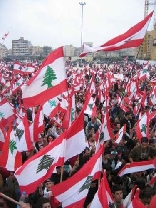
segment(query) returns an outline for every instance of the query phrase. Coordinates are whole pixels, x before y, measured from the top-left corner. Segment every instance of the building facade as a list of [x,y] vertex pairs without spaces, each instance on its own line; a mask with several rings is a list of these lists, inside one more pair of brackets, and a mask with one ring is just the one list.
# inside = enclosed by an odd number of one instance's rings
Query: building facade
[[45,57],[49,55],[52,51],[52,47],[48,46],[43,46],[42,52],[42,56]]
[[156,60],[156,25],[154,25],[154,29],[150,31],[147,31],[146,35],[144,39],[144,41],[138,50],[137,54],[137,58],[142,59],[152,60]]
[[65,57],[74,57],[74,53],[75,49],[74,46],[70,45],[66,45],[65,47],[64,45],[64,53]]
[[8,51],[8,50],[5,45],[4,45],[0,43],[0,58],[2,58],[7,57]]
[[12,40],[12,55],[15,56],[28,56],[29,54],[29,48],[31,48],[31,46],[32,46],[30,41],[26,40],[25,41],[23,37],[19,37],[21,38],[18,40]]

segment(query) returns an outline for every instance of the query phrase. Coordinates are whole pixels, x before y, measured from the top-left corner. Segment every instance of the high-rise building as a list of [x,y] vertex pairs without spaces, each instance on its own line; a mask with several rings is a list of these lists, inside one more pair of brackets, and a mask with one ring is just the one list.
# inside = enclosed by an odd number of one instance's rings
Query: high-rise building
[[28,56],[29,54],[29,47],[30,49],[32,45],[30,41],[26,40],[25,41],[23,37],[19,37],[21,38],[18,40],[12,40],[12,55],[15,56]]
[[43,52],[42,53],[43,57],[45,57],[49,55],[52,51],[52,47],[48,46],[43,46]]
[[93,47],[93,42],[84,42],[83,44],[90,46],[88,47]]
[[8,50],[5,45],[4,45],[0,43],[0,58],[3,58],[7,56]]

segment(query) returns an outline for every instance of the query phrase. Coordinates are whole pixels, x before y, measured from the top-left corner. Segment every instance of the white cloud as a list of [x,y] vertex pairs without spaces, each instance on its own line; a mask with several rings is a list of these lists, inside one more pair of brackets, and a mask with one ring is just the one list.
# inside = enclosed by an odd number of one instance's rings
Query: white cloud
[[[18,39],[22,37],[32,42],[33,45],[41,45],[39,46],[48,45],[55,48],[61,45],[72,44],[75,46],[80,46],[81,11],[81,8],[78,0],[67,0],[69,1],[61,0],[0,0],[0,18],[1,22],[0,31],[1,36],[9,30],[9,35],[5,41],[7,47],[11,48],[11,41],[14,39]],[[87,5],[84,8],[84,18],[83,41],[92,41],[96,45],[102,44],[107,40],[126,31],[132,26],[143,19],[144,11],[144,0],[86,0]]]

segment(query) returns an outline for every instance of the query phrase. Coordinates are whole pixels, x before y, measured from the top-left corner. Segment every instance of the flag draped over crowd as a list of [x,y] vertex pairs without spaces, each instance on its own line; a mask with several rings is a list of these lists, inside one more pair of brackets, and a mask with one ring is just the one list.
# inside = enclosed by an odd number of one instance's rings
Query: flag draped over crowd
[[[119,144],[125,135],[129,136],[125,125],[122,125],[115,134],[112,130],[111,121],[111,113],[110,109],[115,109],[116,103],[123,113],[132,111],[136,117],[135,130],[139,143],[142,137],[149,137],[150,127],[150,123],[156,114],[156,110],[152,111],[148,108],[144,113],[140,108],[146,108],[149,104],[154,107],[156,106],[156,96],[155,77],[151,77],[151,73],[156,70],[156,66],[152,66],[149,71],[149,64],[136,68],[136,65],[127,63],[122,67],[116,63],[109,66],[91,67],[75,68],[71,66],[65,66],[63,47],[60,47],[52,52],[40,65],[34,63],[14,62],[13,68],[8,64],[0,61],[0,84],[1,88],[0,105],[0,149],[2,152],[0,156],[0,165],[10,171],[14,171],[21,191],[25,191],[29,194],[34,192],[40,184],[50,177],[58,166],[63,167],[66,161],[79,156],[87,148],[91,148],[91,144],[87,141],[86,130],[84,127],[85,114],[91,119],[97,116],[98,112],[97,102],[102,104],[101,112],[102,116],[99,127],[95,134],[96,140],[95,150],[93,155],[85,165],[67,180],[53,186],[52,191],[53,195],[57,201],[61,203],[63,208],[83,207],[89,189],[93,181],[99,179],[99,185],[98,190],[91,204],[90,208],[101,207],[109,207],[113,202],[113,198],[110,190],[105,171],[103,174],[102,162],[102,158],[104,151],[104,147],[108,141],[112,140],[115,144]],[[146,31],[153,13],[152,12],[142,21],[137,24],[125,33],[96,48],[91,48],[84,45],[84,50],[81,56],[85,56],[88,52],[105,51],[112,51],[132,47],[137,47],[141,45]],[[54,125],[50,130],[55,138],[55,140],[39,150],[36,154],[26,160],[26,162],[22,163],[22,153],[30,151],[35,148],[35,144],[38,140],[40,135],[45,129],[45,119],[49,119]],[[136,162],[124,165],[118,174],[120,176],[137,172],[156,168],[156,159],[147,161]],[[116,83],[123,85],[124,93],[120,92],[111,102],[110,100],[109,93],[112,87]],[[150,94],[146,91],[141,91],[141,82],[146,80],[150,83]],[[138,204],[137,193],[129,205],[129,207],[134,207]],[[85,98],[84,102],[76,101],[76,94],[83,94]],[[126,76],[130,72],[132,76]],[[90,126],[89,132],[93,126]]]

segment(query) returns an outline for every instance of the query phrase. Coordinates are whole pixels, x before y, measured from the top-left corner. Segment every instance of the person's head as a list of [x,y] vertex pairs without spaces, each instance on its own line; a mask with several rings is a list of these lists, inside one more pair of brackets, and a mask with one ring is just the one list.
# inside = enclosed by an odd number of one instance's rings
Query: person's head
[[125,113],[125,117],[129,120],[132,119],[132,113],[129,111]]
[[149,145],[153,147],[155,147],[155,143],[153,138],[151,139],[149,139]]
[[140,195],[139,196],[141,200],[144,204],[144,205],[148,206],[150,204],[151,200],[155,193],[153,189],[154,188],[151,188],[148,184],[144,189],[140,190]]
[[48,143],[54,141],[54,137],[52,135],[48,135],[47,138]]
[[[1,196],[0,197],[0,208],[16,208],[16,204],[6,199]],[[1,192],[11,198],[15,200],[16,200],[16,196],[14,192],[8,188],[6,187],[2,189]]]
[[51,208],[50,200],[48,198],[42,197],[40,199],[39,197],[37,204],[37,208]]
[[148,138],[146,137],[142,137],[141,142],[141,146],[144,150],[148,145]]
[[105,149],[104,153],[104,157],[103,155],[104,159],[109,159],[110,157],[111,152],[110,151],[109,149]]
[[117,185],[115,185],[114,187],[113,185],[112,194],[113,192],[114,202],[117,202],[115,203],[120,202],[121,202],[121,201],[123,198],[123,192],[121,186]]
[[55,184],[54,183],[50,178],[45,181],[45,186],[48,191],[51,191],[51,187]]

